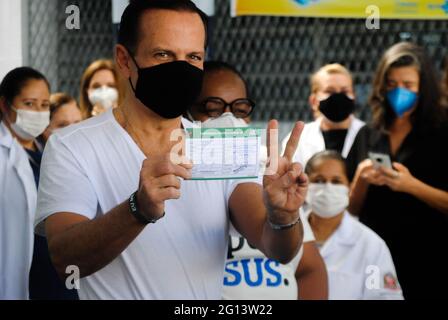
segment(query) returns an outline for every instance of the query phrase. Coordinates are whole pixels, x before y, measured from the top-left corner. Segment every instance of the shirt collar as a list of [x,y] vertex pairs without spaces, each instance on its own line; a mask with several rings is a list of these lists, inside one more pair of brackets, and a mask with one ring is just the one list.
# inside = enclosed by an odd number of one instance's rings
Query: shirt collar
[[356,244],[359,236],[359,231],[356,227],[356,223],[355,218],[352,217],[348,211],[345,211],[343,218],[340,225],[337,229],[333,235],[337,239],[338,243],[351,246]]
[[331,236],[327,239],[323,245],[320,250],[322,257],[326,257],[332,254],[336,250],[339,245],[351,247],[357,244],[360,234],[360,230],[356,226],[356,222],[354,218],[350,214],[348,211],[345,211],[343,217],[340,224]]

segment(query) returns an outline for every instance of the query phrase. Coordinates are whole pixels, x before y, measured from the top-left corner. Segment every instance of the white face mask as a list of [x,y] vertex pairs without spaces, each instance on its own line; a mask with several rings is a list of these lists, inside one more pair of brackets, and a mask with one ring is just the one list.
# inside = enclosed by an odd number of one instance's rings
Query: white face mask
[[10,124],[13,131],[22,139],[28,141],[33,140],[37,137],[43,133],[48,126],[50,122],[50,111],[43,111],[41,112],[24,110],[12,108],[17,114],[16,118],[16,122]]
[[100,105],[107,110],[113,107],[116,102],[117,102],[118,98],[118,93],[117,89],[106,86],[101,87],[93,90],[89,95],[89,100],[93,106],[94,105],[98,104]]
[[219,117],[215,118],[211,118],[203,122],[202,125],[203,128],[229,128],[248,127],[248,124],[241,118],[237,118],[230,112],[225,112]]
[[331,218],[341,213],[348,207],[349,203],[349,188],[343,184],[321,183],[310,183],[306,199],[309,205],[311,206],[312,212],[322,218]]

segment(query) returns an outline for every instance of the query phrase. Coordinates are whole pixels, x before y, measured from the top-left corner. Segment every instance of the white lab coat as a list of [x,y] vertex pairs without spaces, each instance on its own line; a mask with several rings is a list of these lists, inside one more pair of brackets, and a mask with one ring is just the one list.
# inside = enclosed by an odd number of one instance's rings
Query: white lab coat
[[[293,159],[294,162],[298,162],[305,166],[309,159],[315,154],[325,150],[325,143],[321,128],[322,116],[316,120],[310,123],[306,124],[302,133],[298,147]],[[359,131],[366,123],[351,115],[352,120],[348,130],[343,149],[341,153],[344,158],[348,157],[349,152]],[[288,135],[282,142],[282,150],[284,150],[290,135]]]
[[354,218],[347,212],[345,212],[341,224],[320,248],[320,253],[326,264],[329,281],[329,300],[377,300],[381,299],[396,300],[403,300],[403,295],[396,276],[396,272],[390,252],[386,244],[377,234]]
[[29,273],[32,261],[34,240],[33,224],[35,215],[37,192],[32,169],[26,151],[13,137],[3,122],[0,122],[0,300],[29,299]]

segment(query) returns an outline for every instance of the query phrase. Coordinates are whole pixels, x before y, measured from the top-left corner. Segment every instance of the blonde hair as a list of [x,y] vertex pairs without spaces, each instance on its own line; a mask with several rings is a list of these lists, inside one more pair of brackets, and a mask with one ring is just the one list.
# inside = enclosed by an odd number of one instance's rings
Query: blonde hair
[[316,93],[319,89],[320,88],[320,84],[319,80],[320,76],[324,74],[328,75],[337,74],[342,74],[348,76],[353,82],[353,78],[352,75],[348,69],[342,65],[338,63],[334,63],[332,64],[328,64],[322,67],[314,73],[312,74],[310,79],[311,91],[312,93]]
[[123,93],[122,85],[118,73],[112,60],[104,59],[100,59],[91,63],[85,70],[81,79],[80,90],[80,108],[84,119],[89,118],[92,116],[93,105],[90,102],[88,96],[88,90],[91,81],[93,77],[98,71],[103,70],[107,70],[111,71],[114,77],[116,86],[119,93],[119,99],[118,103],[120,103]]

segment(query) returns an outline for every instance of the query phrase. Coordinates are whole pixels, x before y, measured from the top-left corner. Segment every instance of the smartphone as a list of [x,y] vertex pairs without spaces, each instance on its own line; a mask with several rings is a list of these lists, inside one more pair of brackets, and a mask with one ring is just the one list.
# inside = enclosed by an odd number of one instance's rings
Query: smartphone
[[389,169],[393,169],[392,166],[392,162],[390,156],[387,154],[371,152],[368,153],[369,157],[373,163],[376,168],[383,167],[385,167]]

